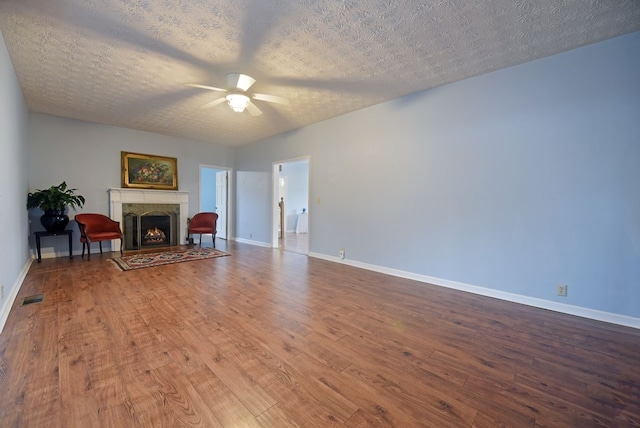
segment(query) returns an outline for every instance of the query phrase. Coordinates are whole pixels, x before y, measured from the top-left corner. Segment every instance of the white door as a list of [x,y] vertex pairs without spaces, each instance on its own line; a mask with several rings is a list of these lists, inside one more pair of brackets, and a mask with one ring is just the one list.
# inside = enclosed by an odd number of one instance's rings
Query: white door
[[217,236],[223,239],[227,239],[227,205],[228,195],[227,197],[228,189],[228,171],[225,170],[216,172],[216,213],[218,214],[217,231]]

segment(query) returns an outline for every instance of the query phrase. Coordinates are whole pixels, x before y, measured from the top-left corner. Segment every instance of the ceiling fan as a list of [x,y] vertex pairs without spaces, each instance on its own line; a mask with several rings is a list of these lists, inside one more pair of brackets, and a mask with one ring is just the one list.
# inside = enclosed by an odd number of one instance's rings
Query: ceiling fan
[[245,74],[237,73],[230,73],[226,75],[227,81],[228,89],[224,89],[210,86],[192,83],[185,84],[191,87],[226,93],[226,95],[203,105],[202,108],[210,108],[226,101],[233,111],[238,112],[242,112],[246,109],[252,116],[259,116],[263,112],[250,100],[257,100],[287,105],[290,101],[286,98],[273,95],[254,93],[248,93],[249,88],[257,81],[253,78]]

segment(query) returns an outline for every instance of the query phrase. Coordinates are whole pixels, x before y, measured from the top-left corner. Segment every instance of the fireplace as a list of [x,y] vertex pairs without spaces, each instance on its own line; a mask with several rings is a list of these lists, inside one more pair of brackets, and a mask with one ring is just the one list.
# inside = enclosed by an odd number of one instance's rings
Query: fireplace
[[136,213],[136,204],[127,204],[130,210],[124,216],[124,227],[123,234],[125,238],[124,247],[125,250],[137,250],[151,247],[174,246],[178,244],[177,231],[177,213],[157,211],[145,212],[140,214]]
[[[124,239],[123,245],[125,249],[135,249],[179,245],[185,242],[187,225],[188,209],[188,192],[141,189],[128,189],[113,188],[108,190],[110,205],[110,215],[113,220],[120,222],[123,231]],[[153,233],[147,238],[148,229],[152,229]],[[163,233],[156,233],[156,228]],[[161,234],[165,234],[164,241]]]
[[141,241],[140,239],[141,247],[163,245],[170,245],[172,236],[171,229],[171,217],[164,215],[150,215],[141,217],[141,234],[140,232]]

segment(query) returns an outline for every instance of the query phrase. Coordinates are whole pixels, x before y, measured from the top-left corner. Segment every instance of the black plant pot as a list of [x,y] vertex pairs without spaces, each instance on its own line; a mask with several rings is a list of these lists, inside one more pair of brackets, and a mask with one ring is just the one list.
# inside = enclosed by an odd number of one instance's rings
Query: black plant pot
[[69,222],[69,217],[65,214],[65,210],[46,210],[40,218],[41,223],[46,230],[51,233],[60,232],[64,230]]

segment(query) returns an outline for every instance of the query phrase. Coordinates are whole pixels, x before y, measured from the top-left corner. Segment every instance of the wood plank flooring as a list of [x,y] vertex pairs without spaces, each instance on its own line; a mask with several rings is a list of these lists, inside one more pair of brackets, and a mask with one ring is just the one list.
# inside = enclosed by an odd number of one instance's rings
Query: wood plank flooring
[[[32,265],[0,337],[0,427],[166,427],[179,426],[228,427],[538,427],[640,427],[640,331],[405,280],[287,252],[219,240],[217,246],[233,256],[122,272],[107,261],[113,254],[93,255],[91,260],[47,259]],[[43,303],[19,306],[25,296],[45,293]]]

